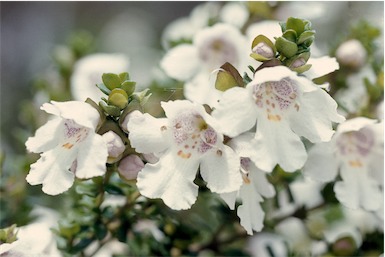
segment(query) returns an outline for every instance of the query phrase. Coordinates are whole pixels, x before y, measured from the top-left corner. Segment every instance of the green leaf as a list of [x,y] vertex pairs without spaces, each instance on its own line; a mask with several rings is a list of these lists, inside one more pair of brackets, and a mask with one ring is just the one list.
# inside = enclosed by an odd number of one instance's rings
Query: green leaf
[[302,34],[305,30],[305,24],[306,26],[305,20],[297,18],[291,17],[289,18],[288,18],[286,23],[286,27],[287,31],[289,29],[295,30],[297,34],[298,35]]
[[108,89],[112,90],[116,88],[119,88],[121,83],[119,76],[115,74],[111,73],[104,73],[102,76],[102,80],[105,85]]
[[128,72],[122,72],[124,73],[120,73],[119,76],[121,83],[123,83],[125,81],[130,79],[129,74]]
[[292,29],[289,29],[285,31],[282,36],[288,40],[295,43],[297,40],[297,35],[296,31]]
[[104,94],[109,95],[111,91],[111,90],[106,87],[103,83],[100,83],[96,85]]
[[298,39],[297,44],[301,44],[305,42],[305,41],[309,39],[313,39],[314,40],[315,31],[313,30],[308,30],[310,31],[306,31],[301,34]]
[[278,37],[275,43],[275,44],[277,51],[281,53],[284,56],[288,58],[289,58],[295,55],[296,54],[298,49],[297,44],[290,41],[282,37]]
[[122,189],[117,186],[110,184],[109,184],[105,186],[105,190],[110,194],[115,195],[124,195],[124,193]]
[[135,90],[136,82],[127,80],[122,83],[121,87],[125,92],[126,90],[127,95],[129,96],[133,94]]
[[107,105],[104,101],[100,101],[99,104],[99,105],[107,114],[112,116],[117,117],[120,115],[120,110],[119,108],[115,106]]

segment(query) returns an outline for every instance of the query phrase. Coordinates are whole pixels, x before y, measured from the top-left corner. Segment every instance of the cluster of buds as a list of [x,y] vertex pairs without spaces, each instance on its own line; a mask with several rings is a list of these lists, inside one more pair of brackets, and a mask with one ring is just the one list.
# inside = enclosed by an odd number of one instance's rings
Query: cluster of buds
[[104,100],[99,102],[100,107],[108,114],[112,116],[116,117],[120,116],[121,110],[127,107],[129,101],[129,97],[134,93],[135,89],[136,82],[130,80],[128,72],[124,72],[119,74],[119,75],[111,73],[107,73],[103,74],[102,79],[103,83],[97,85],[102,92],[108,95],[108,99],[102,98]]
[[311,66],[310,64],[306,64],[310,57],[310,47],[314,40],[315,31],[312,30],[310,21],[291,17],[285,22],[280,24],[283,35],[278,37],[274,43],[268,38],[262,35],[258,35],[252,42],[252,52],[250,56],[256,60],[264,63],[265,66],[273,66],[282,64],[299,73],[309,70]]

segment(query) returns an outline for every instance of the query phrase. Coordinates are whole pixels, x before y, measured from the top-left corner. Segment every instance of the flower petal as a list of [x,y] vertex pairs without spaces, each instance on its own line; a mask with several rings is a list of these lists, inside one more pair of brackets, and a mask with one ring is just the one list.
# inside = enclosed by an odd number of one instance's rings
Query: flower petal
[[224,145],[223,149],[213,149],[205,154],[202,158],[200,167],[200,171],[203,178],[207,183],[207,187],[213,192],[219,193],[223,193],[232,192],[238,190],[242,184],[242,179],[239,175],[240,165],[240,159],[230,147]]
[[306,77],[312,80],[323,76],[335,71],[339,69],[339,64],[334,57],[332,58],[328,56],[322,56],[324,57],[316,58],[310,58],[307,63],[312,65],[311,69],[303,73]]
[[61,124],[63,120],[60,118],[55,118],[50,120],[36,131],[35,135],[33,137],[29,137],[25,144],[28,151],[36,153],[40,153],[54,148],[58,144],[60,139],[58,135],[62,134],[60,130],[62,130]]
[[[169,145],[166,134],[167,126],[167,119],[161,118],[162,119],[157,119],[147,113],[143,114],[139,112],[137,116],[132,116],[129,120],[127,124],[127,128],[129,132],[129,137],[131,144],[138,152],[143,153],[155,153],[164,151]],[[164,131],[162,127],[166,129]]]
[[235,203],[237,198],[238,192],[239,191],[233,191],[235,192],[225,193],[220,194],[220,196],[225,202],[229,207],[232,210],[236,209],[235,208]]
[[266,177],[266,173],[263,171],[259,169],[252,163],[251,164],[249,172],[249,177],[254,187],[261,196],[268,198],[275,196],[275,190],[274,186],[270,183]]
[[250,129],[255,125],[256,121],[257,111],[252,96],[248,90],[243,88],[238,87],[234,87],[226,91],[223,96],[220,100],[218,107],[213,111],[212,115],[217,121],[220,127],[220,132],[229,136],[234,137]]
[[185,81],[189,79],[194,76],[200,67],[200,61],[198,58],[198,52],[196,47],[192,45],[187,44],[183,44],[175,47],[168,51],[169,52],[165,55],[160,64],[168,76],[178,80]]
[[347,168],[343,166],[340,173],[343,180],[336,183],[334,189],[337,199],[343,204],[349,208],[356,209],[360,207],[364,208],[365,210],[372,211],[378,210],[381,206],[380,202],[382,195],[378,183],[367,175],[367,171],[363,169],[355,168],[354,170]]
[[89,104],[84,102],[76,101],[59,102],[51,101],[51,104],[47,103],[42,105],[41,109],[49,113],[60,116],[65,119],[69,119],[74,121],[78,124],[85,127],[95,130],[100,118],[98,111]]
[[242,200],[242,204],[238,207],[237,214],[240,219],[240,223],[246,230],[249,235],[253,235],[253,230],[258,232],[262,230],[263,226],[264,217],[265,215],[263,210],[259,204],[264,200],[257,191],[254,185],[250,183],[251,184],[243,184],[240,190],[240,196]]
[[97,134],[88,135],[87,140],[83,141],[78,151],[76,172],[75,173],[77,178],[89,178],[104,175],[106,171],[106,164],[108,153],[107,145],[102,136]]
[[300,103],[299,111],[293,113],[290,119],[290,125],[294,132],[299,135],[305,137],[314,143],[317,142],[324,142],[329,141],[334,133],[332,126],[332,122],[342,122],[346,119],[337,113],[337,104],[330,95],[321,89],[314,90],[316,91],[304,93]]
[[312,146],[308,152],[308,157],[306,162],[303,168],[304,175],[309,177],[312,179],[324,182],[328,182],[334,180],[337,175],[339,163],[334,154],[335,150],[333,147],[334,143],[328,142],[326,143],[320,143]]
[[196,75],[193,79],[187,82],[184,86],[184,94],[185,98],[193,102],[201,104],[207,104],[212,107],[217,105],[220,98],[223,93],[215,88],[215,78],[211,75],[205,72],[201,72]]
[[255,163],[258,168],[270,172],[278,163],[286,172],[291,172],[301,168],[304,164],[307,158],[307,154],[304,146],[298,135],[295,134],[290,128],[286,120],[283,119],[279,122],[267,120],[264,116],[258,119],[256,138],[256,143],[254,143],[254,151],[250,158]]
[[139,172],[137,180],[137,185],[140,192],[143,195],[150,198],[161,198],[167,206],[175,210],[189,209],[196,200],[198,192],[198,186],[193,183],[199,163],[199,159],[183,159],[177,156],[174,150],[169,150],[164,154],[156,164],[146,164],[144,168]]
[[67,190],[71,187],[74,181],[74,174],[71,172],[69,170],[75,158],[73,153],[61,153],[59,149],[55,149],[46,152],[42,154],[40,159],[35,163],[31,165],[30,171],[26,178],[27,182],[32,185],[43,184],[42,190],[47,194],[52,195],[56,195],[62,193]]

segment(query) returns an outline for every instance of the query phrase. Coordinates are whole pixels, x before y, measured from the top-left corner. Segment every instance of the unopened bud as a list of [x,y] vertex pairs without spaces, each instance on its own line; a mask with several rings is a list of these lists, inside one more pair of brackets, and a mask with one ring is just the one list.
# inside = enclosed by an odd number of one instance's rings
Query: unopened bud
[[123,122],[120,124],[122,124],[121,127],[122,128],[124,132],[128,133],[127,126],[129,120],[133,117],[138,117],[142,116],[142,113],[140,111],[136,110],[133,111],[125,116]]
[[336,57],[340,64],[356,69],[360,68],[361,67],[365,64],[367,55],[366,50],[363,46],[360,41],[355,39],[351,39],[341,44],[338,48],[336,52]]
[[265,43],[263,42],[259,42],[252,50],[253,52],[258,54],[266,58],[273,58],[274,56],[274,52],[272,48]]
[[125,146],[122,140],[119,135],[112,131],[109,131],[102,135],[102,136],[107,145],[108,151],[108,158],[107,163],[112,163],[116,161],[124,151],[125,150]]
[[139,171],[143,169],[144,165],[143,161],[136,155],[128,155],[128,156],[121,160],[118,169],[119,174],[128,180],[132,180],[136,179],[139,172]]
[[297,68],[302,66],[306,64],[306,60],[303,58],[299,58],[297,59],[291,64],[291,68]]
[[348,236],[347,236],[337,240],[333,245],[332,248],[334,254],[338,256],[352,256],[354,253],[356,249],[356,244],[353,238]]
[[127,106],[128,102],[128,97],[127,93],[123,89],[117,88],[116,88],[112,90],[108,98],[108,103],[117,107],[121,109],[123,109]]

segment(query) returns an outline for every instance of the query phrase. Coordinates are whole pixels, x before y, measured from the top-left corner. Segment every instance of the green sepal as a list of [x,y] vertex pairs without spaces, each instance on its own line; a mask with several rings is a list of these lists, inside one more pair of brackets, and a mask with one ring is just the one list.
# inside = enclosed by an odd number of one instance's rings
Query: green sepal
[[282,37],[278,37],[275,43],[275,44],[277,51],[281,53],[284,56],[288,58],[289,58],[295,55],[296,54],[298,49],[297,44],[290,41]]
[[124,90],[120,88],[116,88],[112,90],[108,98],[108,103],[109,105],[113,105],[121,109],[120,110],[124,109],[127,106],[128,102],[128,96],[125,90]]
[[120,77],[116,74],[110,73],[104,73],[102,76],[102,80],[104,84],[108,89],[112,90],[120,87],[121,83]]
[[123,82],[121,86],[121,90],[122,88],[127,94],[129,96],[133,94],[135,90],[136,82],[127,80]]
[[227,62],[221,66],[219,72],[218,71],[217,78],[215,84],[215,88],[221,91],[225,91],[229,89],[230,88],[237,86],[243,87],[244,86],[242,77],[241,76],[234,66]]
[[255,72],[257,72],[259,70],[264,69],[262,68],[273,67],[283,65],[281,61],[275,58],[274,59],[267,61],[262,64],[257,68]]
[[129,74],[128,72],[124,72],[119,74],[120,82],[123,83],[125,81],[130,79]]
[[301,44],[310,39],[313,41],[314,39],[315,31],[313,30],[309,30],[304,32],[299,36],[297,43],[297,44]]
[[100,83],[96,85],[104,94],[109,95],[111,91],[111,90],[106,87],[103,83]]
[[286,30],[291,29],[296,31],[297,35],[298,35],[302,34],[305,30],[305,25],[306,25],[308,21],[302,19],[291,17],[289,17],[286,22]]
[[[251,50],[252,48],[252,53],[249,55],[253,58],[258,61],[266,61],[271,59],[274,58],[276,51],[277,51],[275,46],[273,42],[270,39],[263,35],[257,35],[259,36],[255,37],[252,43]],[[272,50],[273,54],[271,57],[260,55],[262,54],[257,53],[254,49],[259,43],[263,43],[267,46]]]
[[267,58],[263,56],[256,53],[251,53],[250,56],[251,57],[256,60],[260,62],[262,62],[266,61],[271,60],[271,58]]
[[100,100],[99,105],[107,114],[112,116],[117,117],[120,115],[120,110],[119,108],[115,106],[107,105],[107,103],[103,101],[101,101]]
[[[309,51],[298,54],[284,61],[285,65],[289,67],[290,68],[296,68],[292,66],[295,62],[297,60],[302,58],[303,60],[303,64],[299,66],[305,65],[308,60],[309,60],[310,56],[311,55]],[[299,67],[298,65],[297,67]]]
[[291,68],[291,70],[296,71],[298,73],[302,73],[309,70],[310,69],[312,65],[310,64],[306,64],[304,65],[303,65],[299,67],[295,68]]
[[101,135],[109,131],[113,131],[115,133],[121,138],[123,142],[127,142],[128,140],[126,134],[125,134],[117,123],[111,120],[107,120],[100,129],[98,133]]
[[292,29],[289,29],[285,31],[282,36],[286,39],[290,41],[295,43],[297,40],[297,35],[296,31]]

